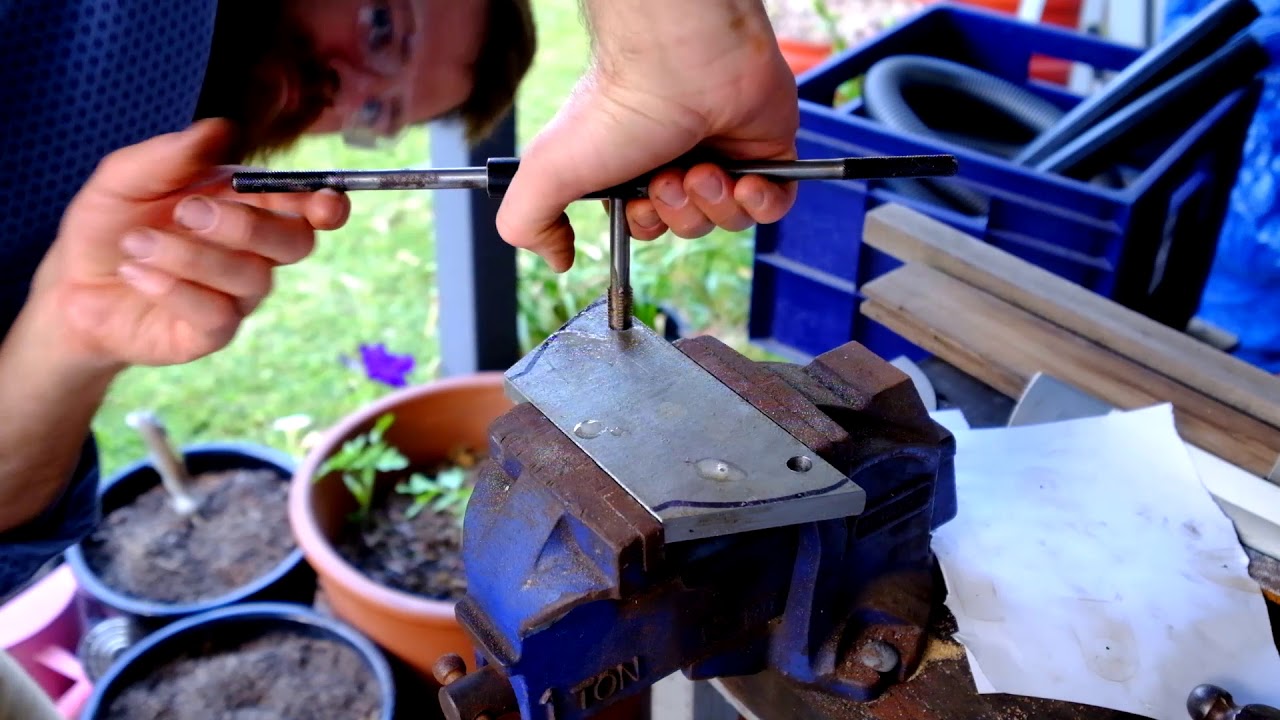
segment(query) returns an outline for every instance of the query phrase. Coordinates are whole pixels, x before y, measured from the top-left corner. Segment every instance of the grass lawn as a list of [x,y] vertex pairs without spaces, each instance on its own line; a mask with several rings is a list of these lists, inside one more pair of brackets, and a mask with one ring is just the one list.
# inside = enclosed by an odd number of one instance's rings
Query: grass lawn
[[[438,361],[435,247],[431,192],[381,192],[353,194],[353,214],[347,227],[323,237],[314,256],[278,273],[274,292],[225,350],[195,363],[177,367],[132,369],[116,383],[95,422],[105,474],[142,456],[143,446],[122,420],[128,411],[146,406],[159,412],[177,443],[232,439],[263,443],[296,453],[305,432],[322,429],[353,409],[391,390],[344,364],[343,356],[357,356],[359,344],[383,343],[391,352],[414,355],[417,364],[409,379],[417,384],[437,377]],[[733,234],[720,232],[698,240],[685,240],[669,235],[651,243],[635,243],[632,273],[638,300],[670,302],[684,313],[692,329],[710,331],[742,350],[750,281],[751,231]],[[580,243],[575,269],[559,277],[547,271],[535,255],[520,253],[521,328],[526,351],[607,288],[606,220],[600,203],[578,203],[570,211]],[[519,139],[526,142],[551,118],[585,67],[589,44],[574,0],[535,0],[541,48],[518,101]],[[397,167],[430,163],[428,132],[417,129],[390,152],[350,151],[336,138],[311,138],[272,168]],[[307,415],[310,427],[290,437],[273,427],[277,418]]]

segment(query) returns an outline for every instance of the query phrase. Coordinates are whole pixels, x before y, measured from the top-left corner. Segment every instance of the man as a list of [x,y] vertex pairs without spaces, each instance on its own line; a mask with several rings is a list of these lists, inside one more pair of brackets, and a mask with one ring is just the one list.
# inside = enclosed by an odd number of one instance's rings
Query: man
[[[276,20],[253,28],[251,7],[273,6],[269,0],[224,0],[196,117],[218,117],[120,149],[100,163],[66,208],[55,234],[41,259],[16,319],[0,347],[0,494],[0,594],[22,582],[37,566],[86,533],[95,519],[92,443],[81,448],[92,418],[113,379],[126,367],[189,362],[226,346],[243,318],[269,293],[273,268],[305,258],[320,231],[341,227],[349,209],[348,199],[328,191],[308,195],[238,196],[228,190],[226,162],[286,147],[302,131],[345,131],[357,138],[391,134],[402,122],[458,112],[478,134],[505,109],[524,68],[523,53],[483,55],[497,37],[522,37],[499,29],[496,10],[481,24],[477,0],[287,0]],[[535,251],[560,273],[573,265],[573,238],[563,210],[581,195],[657,168],[702,145],[731,158],[792,158],[798,121],[795,80],[780,56],[761,0],[582,0],[593,39],[593,63],[556,119],[531,143],[498,216],[499,230],[508,243]],[[780,219],[794,200],[794,190],[751,177],[733,181],[711,164],[663,173],[650,185],[653,199],[629,203],[628,218],[636,238],[653,239],[669,229],[683,238]],[[418,46],[399,23],[410,17],[428,42]],[[242,31],[262,42],[245,47],[223,42]],[[489,0],[519,15],[527,10],[513,0]],[[463,37],[484,27],[490,44]],[[440,53],[441,67],[423,65],[432,52]],[[494,93],[483,88],[491,80],[506,89]],[[373,50],[391,47],[378,61]]]
[[[11,100],[0,104],[0,161],[13,171],[0,180],[0,216],[7,222],[0,243],[0,404],[9,419],[0,424],[0,598],[96,523],[96,452],[88,427],[113,379],[128,366],[178,364],[202,357],[230,343],[241,321],[269,293],[273,269],[309,255],[317,232],[345,224],[349,200],[334,193],[257,197],[237,195],[229,189],[228,163],[271,156],[308,132],[341,132],[360,143],[392,138],[407,123],[458,115],[477,138],[506,112],[532,59],[536,38],[528,0],[192,0],[159,6],[148,0],[4,1],[0,8],[0,92]],[[147,64],[149,48],[166,62]],[[131,111],[128,123],[115,117],[122,108]],[[380,102],[389,110],[367,112]]]

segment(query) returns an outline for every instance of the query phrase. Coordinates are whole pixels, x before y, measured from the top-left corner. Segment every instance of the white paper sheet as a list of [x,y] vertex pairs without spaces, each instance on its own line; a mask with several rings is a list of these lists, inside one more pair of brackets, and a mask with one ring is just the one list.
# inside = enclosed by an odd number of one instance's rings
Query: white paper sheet
[[958,516],[935,533],[934,545],[949,589],[947,604],[959,622],[956,638],[967,648],[979,692],[1001,692],[1090,704],[1163,720],[1186,720],[1185,698],[1196,685],[1210,681],[1229,690],[1237,701],[1280,705],[1280,655],[1274,647],[1262,592],[1247,573],[1247,559],[1232,526],[1201,483],[1173,423],[1172,407],[1164,405],[1110,416],[1024,427],[970,430],[946,422],[957,436]]

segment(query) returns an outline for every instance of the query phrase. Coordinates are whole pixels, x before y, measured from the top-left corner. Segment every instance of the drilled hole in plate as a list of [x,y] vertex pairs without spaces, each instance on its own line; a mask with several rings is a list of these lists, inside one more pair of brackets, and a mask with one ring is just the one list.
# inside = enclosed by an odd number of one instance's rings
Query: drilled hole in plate
[[813,466],[813,462],[811,458],[804,456],[794,456],[787,461],[787,467],[792,471],[800,473],[808,472]]

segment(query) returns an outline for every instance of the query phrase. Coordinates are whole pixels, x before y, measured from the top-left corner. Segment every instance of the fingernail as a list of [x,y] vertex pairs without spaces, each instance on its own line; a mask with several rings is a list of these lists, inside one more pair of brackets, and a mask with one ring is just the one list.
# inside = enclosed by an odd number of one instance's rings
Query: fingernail
[[126,263],[118,269],[118,273],[124,281],[144,294],[157,296],[166,293],[171,283],[171,278],[165,274],[153,271],[131,264]]
[[652,228],[658,225],[661,221],[660,217],[652,207],[647,204],[645,206],[637,210],[635,214],[635,222],[637,226],[646,229]]
[[176,216],[179,223],[194,231],[201,231],[209,229],[214,223],[216,211],[211,203],[201,198],[193,197],[183,201],[177,206]]
[[762,209],[764,202],[764,194],[760,191],[757,190],[748,192],[743,198],[743,204],[749,209],[756,210]]
[[134,231],[126,234],[122,239],[121,244],[125,253],[136,259],[144,260],[151,255],[156,244],[156,239],[151,233],[144,231]]
[[710,201],[717,202],[723,197],[724,191],[724,186],[719,177],[713,174],[707,174],[693,182],[693,188],[696,193],[705,199]]
[[660,185],[658,192],[658,196],[661,201],[672,208],[681,208],[687,203],[687,197],[680,183],[675,181],[670,181]]

